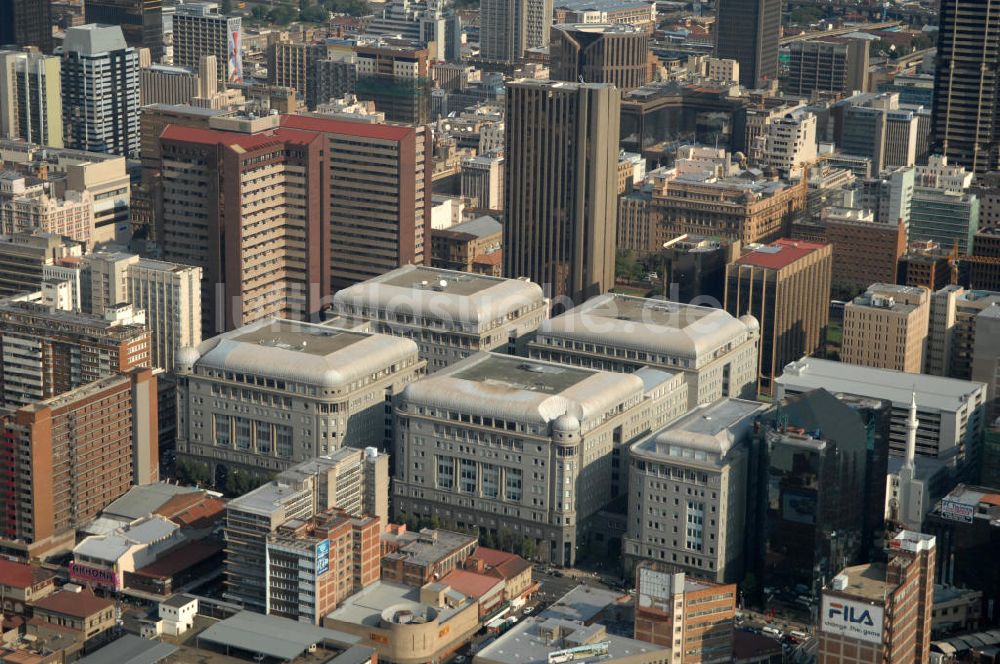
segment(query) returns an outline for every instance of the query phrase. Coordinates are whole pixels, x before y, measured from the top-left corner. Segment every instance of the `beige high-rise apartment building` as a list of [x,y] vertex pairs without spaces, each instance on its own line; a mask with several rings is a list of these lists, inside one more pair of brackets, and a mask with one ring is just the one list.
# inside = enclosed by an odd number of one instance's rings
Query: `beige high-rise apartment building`
[[480,55],[483,60],[493,63],[513,64],[522,59],[526,49],[548,46],[553,16],[553,0],[484,0],[480,6]]
[[933,293],[930,308],[930,326],[926,372],[930,374],[967,380],[971,379],[977,339],[977,321],[984,312],[1000,305],[1000,292],[969,290],[957,285],[949,285]]
[[137,263],[140,259],[138,255],[122,252],[98,251],[85,256],[80,260],[81,298],[81,308],[83,312],[99,316],[103,316],[106,311],[114,306],[128,302],[127,270],[130,265]]
[[148,259],[141,259],[127,267],[126,274],[128,301],[136,308],[144,311],[151,336],[151,366],[172,372],[180,348],[197,346],[202,341],[201,324],[201,268]]
[[925,288],[879,283],[870,286],[865,293],[855,298],[844,307],[843,337],[840,360],[846,363],[913,373],[921,373],[926,349],[930,311],[930,291]]
[[616,246],[617,178],[620,92],[611,85],[525,80],[509,82],[506,96],[504,274],[510,277],[526,277],[542,286],[550,296],[579,302],[609,290],[614,284]]
[[202,56],[214,55],[216,60],[218,80],[224,82],[243,83],[242,64],[242,18],[222,15],[216,2],[192,2],[179,5],[173,17],[173,33],[174,65],[197,69]]
[[0,52],[0,138],[22,138],[30,143],[63,148],[63,130],[61,84],[61,60],[59,56],[46,55],[33,50],[19,52],[11,51]]
[[848,302],[844,309],[844,337],[839,360],[850,364],[858,364],[879,369],[892,369],[909,373],[922,372],[927,340],[927,327],[930,316],[930,290],[917,286],[900,286],[880,283],[870,285],[865,293]]

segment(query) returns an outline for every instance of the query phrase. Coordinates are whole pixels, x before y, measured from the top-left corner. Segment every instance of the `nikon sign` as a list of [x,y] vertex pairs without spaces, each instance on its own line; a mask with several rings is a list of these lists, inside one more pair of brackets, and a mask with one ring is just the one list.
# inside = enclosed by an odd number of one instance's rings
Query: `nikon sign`
[[820,622],[820,631],[843,637],[878,644],[882,642],[883,621],[884,613],[883,607],[866,603],[823,594],[822,598]]

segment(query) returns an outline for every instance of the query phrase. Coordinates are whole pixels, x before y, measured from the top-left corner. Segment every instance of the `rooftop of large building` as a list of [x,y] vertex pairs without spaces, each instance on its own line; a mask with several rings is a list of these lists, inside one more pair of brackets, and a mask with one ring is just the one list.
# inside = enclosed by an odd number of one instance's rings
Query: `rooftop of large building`
[[47,409],[55,411],[65,407],[77,407],[85,402],[90,397],[131,382],[130,376],[126,374],[114,374],[80,386],[44,400],[32,402],[20,407],[21,412],[37,413]]
[[79,556],[114,563],[135,546],[147,546],[171,537],[178,530],[178,526],[166,518],[155,515],[121,527],[111,534],[87,537],[74,548],[74,556]]
[[[499,662],[521,664],[549,664],[554,661],[571,661],[551,657],[561,651],[571,649],[575,657],[593,661],[605,660],[610,661],[649,661],[652,653],[661,654],[663,661],[669,660],[670,650],[668,646],[660,646],[607,632],[605,627],[599,624],[585,625],[569,620],[539,616],[527,618],[477,653],[476,660],[489,663]],[[594,649],[590,653],[586,652],[588,646]]]
[[149,332],[144,324],[122,324],[104,317],[72,311],[58,310],[43,304],[28,302],[7,301],[0,303],[0,316],[9,324],[21,322],[55,333],[66,331],[121,340],[137,337]]
[[93,55],[128,48],[120,26],[114,25],[99,25],[95,23],[67,28],[63,44],[63,53],[69,53],[74,52],[86,55]]
[[629,34],[646,35],[647,31],[639,27],[625,23],[568,23],[566,24],[559,24],[551,26],[555,30],[559,30],[569,32],[574,32],[600,34]]
[[978,395],[981,402],[985,397],[986,385],[979,382],[876,368],[808,357],[804,357],[785,366],[783,374],[774,380],[780,389],[794,388],[795,392],[824,388],[832,393],[857,394],[890,400],[897,408],[908,408],[915,391],[918,409],[929,410],[958,411],[965,407],[969,401]]
[[593,619],[607,607],[623,599],[622,593],[586,585],[577,585],[539,614],[540,619],[554,619],[585,623]]
[[767,409],[766,404],[745,400],[725,398],[710,404],[701,405],[662,429],[635,443],[631,448],[631,454],[647,458],[652,457],[675,458],[689,462],[715,462],[726,456],[729,452],[752,427],[755,416]]
[[411,622],[430,621],[436,619],[441,623],[445,623],[457,613],[469,606],[474,600],[452,589],[446,593],[448,601],[443,607],[434,606],[421,602],[421,589],[398,583],[386,581],[377,581],[349,598],[336,610],[327,615],[327,619],[340,622],[379,628],[384,622],[394,622],[404,615],[406,620]]
[[931,512],[943,518],[966,523],[971,523],[977,519],[987,520],[993,524],[1000,526],[1000,490],[987,487],[959,484],[938,502]]
[[585,429],[626,400],[644,394],[645,386],[642,377],[632,374],[611,373],[498,354],[478,353],[407,386],[404,391],[402,401],[407,404],[475,414],[488,418],[508,419],[544,425],[555,420],[555,426],[576,432],[582,425]]
[[319,644],[325,647],[348,648],[358,644],[361,639],[357,636],[289,619],[246,611],[242,611],[212,625],[198,635],[198,639],[227,649],[231,647],[278,661],[291,662],[306,652],[313,646]]
[[[887,592],[891,590],[886,582],[886,565],[882,563],[870,563],[844,568],[837,577],[844,579],[845,583],[842,588],[838,587],[837,590],[854,597],[880,603],[885,601]],[[834,583],[838,583],[835,578]]]
[[847,306],[859,308],[884,310],[903,314],[907,314],[916,310],[929,299],[929,291],[923,287],[878,283],[869,287],[866,292],[853,298]]
[[418,532],[407,531],[399,535],[393,535],[389,536],[399,548],[395,551],[387,554],[383,559],[392,560],[402,559],[414,564],[426,566],[431,565],[448,556],[457,550],[467,547],[477,541],[474,536],[441,529],[424,529]]
[[755,247],[734,262],[740,265],[747,265],[776,270],[782,269],[811,254],[816,251],[821,250],[830,245],[783,238],[768,245]]
[[98,612],[115,606],[114,600],[98,597],[90,589],[82,589],[78,586],[72,586],[72,590],[66,587],[49,596],[34,602],[35,611],[42,610],[49,612],[67,615],[77,618],[86,618]]
[[173,498],[179,495],[202,492],[198,488],[181,486],[163,482],[131,487],[126,493],[114,501],[102,511],[102,516],[113,518],[124,521],[131,521],[155,512]]
[[426,320],[455,329],[482,328],[503,322],[508,315],[543,306],[546,301],[539,285],[523,279],[509,279],[421,266],[408,265],[339,291],[334,298],[334,306],[340,313],[347,314],[360,310],[370,317],[387,318],[392,314],[409,315],[415,321]]
[[290,501],[301,496],[305,490],[300,484],[295,484],[274,480],[230,501],[227,506],[227,510],[247,512],[269,517]]
[[0,585],[15,588],[29,588],[34,585],[54,579],[55,574],[44,569],[21,562],[0,558]]
[[190,371],[200,367],[317,385],[327,389],[341,389],[360,379],[383,370],[399,362],[417,356],[417,346],[413,341],[388,335],[342,330],[323,325],[280,319],[266,319],[203,341],[197,348],[185,347],[178,354],[177,369]]
[[465,235],[471,238],[481,238],[493,236],[502,233],[502,225],[493,217],[485,215],[468,221],[453,225],[443,229],[435,229],[434,236],[443,235],[452,236],[461,235]]
[[[538,331],[538,337],[556,337],[589,342],[606,346],[633,348],[674,357],[681,357],[699,361],[710,361],[716,350],[731,343],[741,343],[760,328],[750,315],[737,319],[723,309],[609,293],[597,296],[555,318],[544,321]],[[645,360],[652,363],[663,363],[666,359],[655,358]]]

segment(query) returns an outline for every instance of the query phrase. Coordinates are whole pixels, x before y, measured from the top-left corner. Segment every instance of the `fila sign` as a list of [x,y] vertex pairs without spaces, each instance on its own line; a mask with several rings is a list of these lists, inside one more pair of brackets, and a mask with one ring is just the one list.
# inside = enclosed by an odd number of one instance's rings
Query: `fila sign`
[[821,631],[839,636],[877,644],[882,642],[883,621],[884,613],[883,607],[867,603],[830,596],[824,594],[822,598],[820,622]]

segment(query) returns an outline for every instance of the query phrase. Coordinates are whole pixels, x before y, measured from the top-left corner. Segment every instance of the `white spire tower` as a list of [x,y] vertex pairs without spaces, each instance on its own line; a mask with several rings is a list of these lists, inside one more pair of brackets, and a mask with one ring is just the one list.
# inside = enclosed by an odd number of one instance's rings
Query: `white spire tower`
[[915,459],[916,437],[919,424],[917,417],[917,411],[916,394],[914,390],[912,394],[911,401],[906,427],[906,431],[907,435],[906,440],[905,457],[904,466],[911,469],[914,467]]
[[890,517],[904,528],[920,532],[927,508],[923,482],[916,477],[916,438],[919,425],[915,390],[912,395],[906,425],[906,439],[905,458],[896,478],[890,477],[890,486],[895,482],[898,488],[895,492],[895,509],[890,510]]

